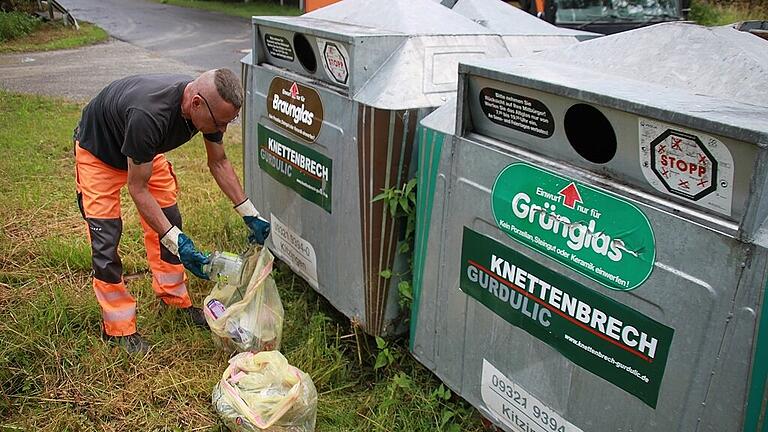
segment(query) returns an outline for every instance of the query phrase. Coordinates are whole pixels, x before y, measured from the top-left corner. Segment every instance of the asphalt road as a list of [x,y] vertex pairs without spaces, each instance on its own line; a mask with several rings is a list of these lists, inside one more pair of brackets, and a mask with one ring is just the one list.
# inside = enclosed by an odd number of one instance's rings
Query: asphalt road
[[104,29],[113,37],[154,53],[162,57],[175,60],[194,67],[202,71],[214,68],[227,67],[240,74],[240,60],[250,48],[251,29],[249,20],[195,9],[178,7],[144,0],[60,0],[78,19],[94,23]]
[[198,73],[197,69],[177,61],[160,57],[151,52],[121,41],[113,40],[108,43],[95,45],[77,49],[46,52],[11,54],[0,55],[0,88],[15,92],[47,95],[82,101],[90,100],[94,96],[105,86],[116,79],[130,75],[146,73],[181,73],[194,76]]
[[240,60],[250,47],[250,26],[248,20],[199,10],[175,7],[141,0],[59,0],[80,20],[93,22],[106,30],[114,38],[107,43],[77,49],[48,52],[0,55],[0,87],[11,91],[64,97],[70,99],[86,101],[96,95],[105,85],[118,78],[138,73],[182,73],[192,76],[211,68],[228,67],[240,75]]

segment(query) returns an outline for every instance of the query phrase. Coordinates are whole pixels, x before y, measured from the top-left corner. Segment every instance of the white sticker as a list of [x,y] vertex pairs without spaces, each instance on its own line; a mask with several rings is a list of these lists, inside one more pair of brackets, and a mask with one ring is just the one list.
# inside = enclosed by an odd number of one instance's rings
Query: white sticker
[[274,214],[271,214],[271,232],[270,239],[273,246],[271,250],[284,261],[297,273],[309,283],[314,289],[318,290],[317,265],[316,253],[312,245],[301,237],[289,227],[281,222]]
[[483,359],[483,364],[481,384],[481,396],[488,409],[498,417],[496,418],[514,431],[525,432],[584,432],[579,428],[575,426],[526,391],[518,384],[511,380],[499,371],[487,360]]
[[338,42],[317,38],[318,51],[320,52],[324,69],[330,78],[339,83],[344,85],[348,85],[349,71],[349,56],[344,46]]
[[730,216],[732,203],[734,166],[732,155],[726,146],[715,138],[702,133],[647,119],[639,118],[639,133],[641,169],[648,182],[658,191],[694,202],[698,205],[725,215]]

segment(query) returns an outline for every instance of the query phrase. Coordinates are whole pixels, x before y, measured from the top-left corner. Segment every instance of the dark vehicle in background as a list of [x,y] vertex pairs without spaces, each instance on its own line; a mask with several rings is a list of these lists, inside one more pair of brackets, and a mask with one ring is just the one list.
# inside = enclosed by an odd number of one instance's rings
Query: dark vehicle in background
[[520,0],[520,8],[558,26],[604,34],[610,34],[663,22],[686,20],[690,7],[690,0]]

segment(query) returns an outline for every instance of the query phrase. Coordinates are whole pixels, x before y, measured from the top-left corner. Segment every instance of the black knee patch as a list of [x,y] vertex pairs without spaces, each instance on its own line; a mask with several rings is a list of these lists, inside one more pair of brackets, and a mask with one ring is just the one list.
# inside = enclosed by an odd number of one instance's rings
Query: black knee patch
[[[171,224],[177,226],[181,231],[182,227],[182,218],[177,204],[171,205],[173,206],[161,209]],[[169,251],[165,246],[160,243],[160,256],[162,261],[176,265],[181,263],[177,256]]]
[[90,233],[92,253],[92,265],[95,278],[108,283],[119,283],[122,279],[122,264],[117,251],[122,231],[122,219],[104,219],[86,218]]
[[79,210],[83,219],[86,219],[85,212],[84,213],[83,198],[82,193],[78,192],[76,193],[77,197],[77,202]]

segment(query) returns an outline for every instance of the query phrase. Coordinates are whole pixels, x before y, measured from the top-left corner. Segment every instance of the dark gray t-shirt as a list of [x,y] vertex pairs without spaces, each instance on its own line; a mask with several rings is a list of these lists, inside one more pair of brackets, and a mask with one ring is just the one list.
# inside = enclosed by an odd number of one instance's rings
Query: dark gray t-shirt
[[[185,86],[193,79],[184,75],[153,74],[131,76],[113,82],[106,87],[84,108],[79,126],[78,138],[81,147],[94,155],[100,160],[116,169],[127,170],[127,158],[129,157],[136,163],[150,162],[156,155],[172,150],[189,141],[198,132],[191,121],[186,121],[181,115],[181,100]],[[223,133],[204,134],[207,140],[214,142],[221,142]]]

